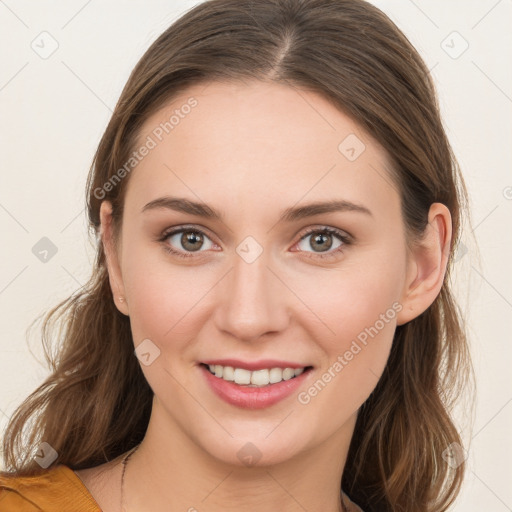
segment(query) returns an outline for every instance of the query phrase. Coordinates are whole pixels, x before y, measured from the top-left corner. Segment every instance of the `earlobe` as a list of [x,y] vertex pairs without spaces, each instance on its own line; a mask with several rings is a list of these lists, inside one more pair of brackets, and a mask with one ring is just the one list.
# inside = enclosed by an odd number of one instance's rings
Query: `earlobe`
[[127,302],[125,297],[125,293],[116,244],[113,238],[112,219],[112,204],[108,201],[102,201],[100,209],[100,235],[105,255],[110,286],[113,294],[113,299],[118,310],[129,317],[129,312]]
[[450,251],[452,232],[451,214],[446,206],[440,203],[434,203],[430,206],[428,221],[423,238],[416,243],[409,256],[408,267],[408,273],[404,287],[401,303],[403,307],[397,318],[397,324],[402,325],[415,318],[429,308],[439,294],[444,281]]

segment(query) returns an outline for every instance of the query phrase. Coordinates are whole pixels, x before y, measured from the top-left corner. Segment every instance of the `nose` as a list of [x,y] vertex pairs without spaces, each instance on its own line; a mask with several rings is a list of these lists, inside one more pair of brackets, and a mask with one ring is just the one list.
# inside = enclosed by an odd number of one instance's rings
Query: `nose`
[[239,340],[251,342],[257,341],[265,335],[276,334],[286,329],[289,321],[290,311],[288,302],[292,294],[270,268],[265,251],[254,261],[249,263],[236,253],[233,257],[233,266],[228,274],[219,284],[217,292],[219,296],[216,309],[215,320],[216,327],[221,331],[229,334]]

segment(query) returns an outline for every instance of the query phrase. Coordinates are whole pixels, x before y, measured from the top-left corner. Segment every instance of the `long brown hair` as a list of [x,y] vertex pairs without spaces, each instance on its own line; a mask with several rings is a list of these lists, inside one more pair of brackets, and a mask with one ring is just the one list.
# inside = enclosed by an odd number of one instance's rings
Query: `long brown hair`
[[[446,449],[464,445],[450,415],[454,400],[471,379],[472,370],[462,316],[450,290],[450,273],[467,205],[467,191],[441,121],[436,93],[429,71],[411,43],[386,15],[364,0],[210,0],[193,7],[167,29],[149,48],[129,77],[94,157],[87,183],[88,215],[92,232],[97,235],[100,225],[99,211],[102,199],[112,202],[116,234],[121,228],[124,194],[130,175],[119,173],[134,151],[141,126],[149,116],[190,85],[215,80],[267,80],[313,91],[323,96],[358,123],[385,148],[393,164],[391,172],[399,190],[408,241],[422,237],[431,203],[440,202],[449,208],[454,226],[447,273],[440,293],[429,309],[413,320],[397,328],[387,366],[374,391],[360,409],[343,476],[342,487],[365,511],[446,511],[459,492],[464,472],[463,458],[455,464],[446,463]],[[90,280],[83,288],[48,312],[43,321],[42,338],[51,375],[18,407],[7,426],[3,442],[5,466],[12,473],[28,477],[43,470],[32,458],[41,441],[49,443],[58,453],[57,462],[78,470],[110,461],[142,441],[149,423],[153,394],[135,357],[129,319],[118,311],[112,299],[102,243],[98,239],[96,259]],[[45,347],[60,342],[53,357]]]

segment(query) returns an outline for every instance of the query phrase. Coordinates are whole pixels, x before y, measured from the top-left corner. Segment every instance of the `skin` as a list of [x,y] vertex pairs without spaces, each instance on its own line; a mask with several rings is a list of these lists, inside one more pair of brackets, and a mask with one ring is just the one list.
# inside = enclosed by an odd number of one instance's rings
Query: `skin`
[[[389,174],[389,160],[384,150],[353,121],[316,93],[264,82],[233,83],[216,82],[190,87],[145,122],[140,142],[193,95],[199,104],[140,162],[130,176],[125,201],[121,239],[116,246],[112,240],[111,205],[104,200],[101,209],[102,237],[107,255],[113,298],[119,310],[130,317],[135,348],[145,339],[150,339],[162,352],[149,366],[140,365],[155,395],[147,434],[128,464],[125,479],[125,502],[129,511],[229,511],[233,510],[338,511],[341,478],[358,410],[375,387],[387,361],[396,326],[412,320],[430,306],[442,288],[451,236],[451,218],[447,207],[438,203],[432,204],[424,238],[408,249],[398,193]],[[364,328],[371,326],[395,303],[402,308],[307,405],[299,403],[296,393],[271,407],[255,411],[238,408],[219,399],[209,388],[196,364],[207,359],[231,357],[249,361],[268,358],[292,361],[315,367],[299,391],[307,391],[351,345]],[[119,510],[120,458],[107,464],[77,472],[105,512]],[[292,222],[277,221],[283,209],[329,199],[342,199],[366,206],[373,215],[352,211],[325,213]],[[166,194],[207,204],[224,214],[222,222],[166,209],[141,212],[145,204]],[[187,253],[180,241],[181,233],[163,241],[156,240],[167,228],[189,225],[204,232],[204,244],[188,258],[180,258],[164,251],[165,244]],[[327,234],[330,259],[314,243],[315,233],[306,235],[306,228],[333,227],[351,235],[354,242],[335,252],[341,241]],[[355,161],[349,161],[337,147],[350,134],[355,134],[367,147]],[[254,238],[264,251],[253,263],[247,263],[235,250],[248,235]],[[256,464],[247,468],[236,455],[250,441],[262,455]]]

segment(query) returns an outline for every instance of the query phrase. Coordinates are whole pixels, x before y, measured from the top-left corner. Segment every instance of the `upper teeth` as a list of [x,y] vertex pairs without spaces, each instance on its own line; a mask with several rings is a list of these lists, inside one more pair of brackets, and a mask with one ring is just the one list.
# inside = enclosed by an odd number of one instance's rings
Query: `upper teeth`
[[264,386],[271,384],[277,383],[283,380],[288,380],[301,374],[305,368],[299,368],[295,369],[291,368],[275,368],[252,371],[240,368],[234,368],[229,366],[213,365],[209,365],[210,370],[214,375],[227,381],[233,381],[237,384],[243,385]]

